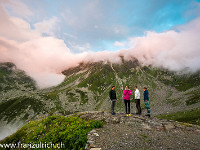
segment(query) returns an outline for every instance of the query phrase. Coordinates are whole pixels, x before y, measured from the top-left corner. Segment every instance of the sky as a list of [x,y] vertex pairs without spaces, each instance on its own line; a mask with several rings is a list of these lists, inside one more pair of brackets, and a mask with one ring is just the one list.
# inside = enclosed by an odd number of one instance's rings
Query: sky
[[[60,0],[56,1],[50,0],[26,0],[22,1],[16,0],[11,0],[16,6],[9,6],[9,3],[5,4],[4,5],[9,14],[23,19],[29,23],[32,29],[36,29],[43,33],[44,36],[54,36],[65,41],[66,45],[74,52],[87,51],[100,51],[104,50],[115,51],[121,48],[126,48],[121,45],[116,43],[123,41],[125,41],[130,37],[145,35],[145,31],[151,31],[162,32],[173,28],[174,26],[184,24],[198,16],[198,13],[194,10],[200,7],[196,4],[199,1],[185,0],[128,0],[124,1],[120,0],[68,0]],[[24,7],[27,12],[23,12],[19,7]]]
[[56,85],[60,83],[64,80],[64,75],[60,74],[63,70],[77,65],[82,61],[109,61],[115,63],[120,63],[119,55],[123,55],[128,60],[134,57],[138,58],[140,62],[146,65],[152,65],[178,71],[188,68],[193,72],[199,70],[200,62],[200,48],[199,44],[200,34],[200,0],[194,0],[108,0],[59,0],[55,1],[51,0],[0,0],[0,62],[10,61],[16,64],[18,68],[23,70],[35,80],[40,88],[44,88]]

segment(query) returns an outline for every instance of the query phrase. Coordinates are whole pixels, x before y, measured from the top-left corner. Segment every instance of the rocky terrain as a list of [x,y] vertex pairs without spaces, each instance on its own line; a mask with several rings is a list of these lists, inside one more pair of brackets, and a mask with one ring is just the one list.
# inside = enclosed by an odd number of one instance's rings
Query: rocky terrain
[[131,117],[127,117],[122,113],[118,113],[114,116],[109,113],[103,112],[84,112],[79,114],[82,118],[100,120],[105,122],[104,128],[95,129],[88,133],[88,139],[86,149],[97,150],[130,150],[134,149],[138,150],[151,149],[170,150],[179,149],[198,150],[200,147],[200,127],[193,125],[185,123],[185,124],[177,122],[164,120],[151,117],[151,118],[135,115],[133,113]]

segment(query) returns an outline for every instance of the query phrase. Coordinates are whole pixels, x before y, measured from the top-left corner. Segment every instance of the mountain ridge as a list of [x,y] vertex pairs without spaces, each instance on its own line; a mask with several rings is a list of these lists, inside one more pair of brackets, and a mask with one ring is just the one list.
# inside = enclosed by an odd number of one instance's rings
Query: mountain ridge
[[[132,88],[137,84],[141,93],[144,86],[148,87],[150,94],[150,103],[153,116],[185,110],[185,111],[200,107],[199,99],[200,95],[199,85],[200,87],[200,79],[199,72],[191,74],[182,74],[178,75],[176,72],[172,72],[164,69],[156,68],[149,66],[141,66],[136,59],[130,61],[124,61],[120,64],[113,64],[109,62],[83,63],[76,67],[70,68],[62,72],[66,77],[64,81],[58,86],[45,89],[38,89],[31,84],[16,82],[19,88],[12,88],[8,90],[3,88],[5,83],[1,82],[0,102],[1,110],[0,114],[1,118],[1,122],[4,122],[2,126],[21,121],[25,123],[30,120],[34,120],[51,115],[59,115],[57,114],[65,115],[79,111],[105,111],[109,112],[110,108],[108,93],[112,85],[116,86],[118,100],[116,106],[116,112],[124,112],[123,95],[123,90],[127,84]],[[7,77],[9,84],[13,84],[9,74],[5,74],[0,77],[3,78]],[[136,111],[134,103],[131,103],[131,112],[133,113]],[[145,108],[143,102],[141,105],[143,110]],[[21,76],[28,77],[24,72]],[[30,77],[31,83],[35,83]],[[130,99],[133,100],[133,93]],[[1,74],[4,71],[0,70]],[[25,89],[24,87],[28,85]]]

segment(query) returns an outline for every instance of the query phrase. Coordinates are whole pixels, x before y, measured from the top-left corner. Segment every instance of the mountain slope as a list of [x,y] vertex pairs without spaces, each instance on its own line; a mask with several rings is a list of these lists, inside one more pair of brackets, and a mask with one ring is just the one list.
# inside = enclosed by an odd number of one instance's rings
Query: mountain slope
[[[78,89],[88,93],[92,92],[92,99],[96,101],[95,110],[109,110],[109,102],[108,93],[112,85],[116,85],[117,96],[118,98],[117,107],[117,111],[124,111],[123,102],[123,90],[127,84],[133,89],[134,85],[138,85],[141,92],[144,86],[147,86],[149,89],[152,109],[155,114],[165,113],[171,111],[172,112],[183,109],[189,109],[195,107],[199,107],[199,89],[200,81],[199,72],[192,74],[178,74],[167,70],[149,67],[141,67],[137,61],[134,61],[124,62],[121,64],[99,63],[87,66],[79,66],[79,67],[65,71],[64,74],[68,72],[67,77],[68,77],[64,83],[67,83],[71,80],[74,84],[67,88],[73,93],[78,94],[73,89]],[[80,73],[81,67],[86,70]],[[195,103],[197,105],[191,105]],[[69,71],[71,73],[69,76]]]
[[13,90],[19,90],[26,91],[30,90],[31,91],[36,89],[35,84],[35,82],[22,71],[17,69],[15,65],[11,63],[0,63],[0,90],[1,92],[5,92]]
[[[110,111],[110,103],[108,94],[112,86],[115,85],[118,99],[116,105],[116,112],[124,112],[123,90],[127,84],[132,91],[135,85],[137,85],[142,95],[143,86],[147,86],[150,94],[150,103],[153,116],[161,114],[171,113],[179,111],[188,110],[200,107],[200,89],[199,91],[200,83],[200,76],[199,72],[192,74],[179,74],[160,68],[156,68],[149,66],[141,66],[136,59],[129,61],[123,61],[122,57],[122,64],[112,64],[108,62],[88,63],[81,63],[79,66],[65,70],[63,73],[66,77],[64,81],[58,86],[41,90],[36,88],[33,80],[15,67],[10,63],[0,65],[1,90],[0,93],[0,114],[1,122],[0,126],[22,121],[25,122],[46,116],[60,114],[65,115],[76,112],[97,110],[104,111]],[[136,111],[134,102],[131,104],[131,113]],[[142,109],[145,109],[143,101],[141,101]],[[130,98],[133,99],[133,93]]]

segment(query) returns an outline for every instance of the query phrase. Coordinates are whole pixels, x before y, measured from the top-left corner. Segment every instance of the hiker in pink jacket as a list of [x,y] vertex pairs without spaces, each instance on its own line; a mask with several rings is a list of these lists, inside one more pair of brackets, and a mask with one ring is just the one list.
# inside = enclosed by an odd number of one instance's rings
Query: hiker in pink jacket
[[[126,89],[124,91],[124,100],[126,111],[127,116],[131,116],[130,111],[130,101],[131,89],[130,91],[128,86],[126,86]],[[127,108],[127,106],[128,106],[128,107]]]

